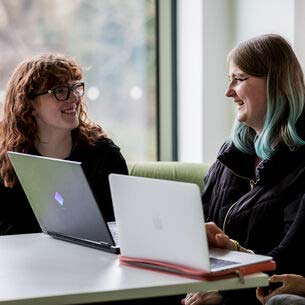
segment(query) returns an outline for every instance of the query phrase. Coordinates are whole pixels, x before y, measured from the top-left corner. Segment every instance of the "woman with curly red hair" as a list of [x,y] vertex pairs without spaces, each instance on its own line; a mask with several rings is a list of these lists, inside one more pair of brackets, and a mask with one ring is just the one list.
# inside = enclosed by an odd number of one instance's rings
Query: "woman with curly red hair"
[[108,137],[101,127],[87,120],[84,99],[85,87],[82,70],[75,60],[61,54],[47,54],[25,60],[17,66],[8,82],[4,102],[3,115],[0,126],[0,235],[29,233],[40,232],[40,228],[8,158],[7,151],[12,151],[82,162],[84,170],[102,212],[107,221],[113,221],[114,217],[108,180],[108,174],[113,173],[128,174],[126,163],[118,148]]

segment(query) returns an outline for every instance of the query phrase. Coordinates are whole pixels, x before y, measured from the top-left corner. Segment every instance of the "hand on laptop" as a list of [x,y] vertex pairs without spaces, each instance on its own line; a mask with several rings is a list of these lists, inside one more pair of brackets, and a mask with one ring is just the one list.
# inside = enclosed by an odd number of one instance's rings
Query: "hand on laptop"
[[232,240],[213,222],[207,222],[205,225],[208,242],[210,247],[219,248],[231,249],[235,249],[235,245],[233,240]]
[[240,246],[238,242],[232,239],[227,235],[213,222],[207,222],[205,225],[207,237],[208,239],[209,247],[214,248],[221,248],[244,252],[253,253],[253,251],[252,251],[241,246]]

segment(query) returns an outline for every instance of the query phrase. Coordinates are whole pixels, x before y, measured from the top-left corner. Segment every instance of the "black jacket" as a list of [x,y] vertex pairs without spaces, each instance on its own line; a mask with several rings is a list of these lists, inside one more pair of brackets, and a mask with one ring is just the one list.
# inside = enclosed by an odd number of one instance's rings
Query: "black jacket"
[[[305,232],[305,146],[291,152],[287,146],[279,145],[270,160],[264,160],[254,172],[254,157],[241,152],[232,144],[224,144],[218,156],[217,160],[212,166],[205,180],[205,188],[202,194],[202,199],[206,221],[213,221],[232,238],[237,240],[243,246],[261,254],[271,255],[277,263],[276,273],[296,273],[305,276],[305,251],[301,250]],[[255,292],[252,296],[255,305]]]
[[[114,220],[114,214],[112,204],[108,179],[108,175],[111,173],[128,174],[127,165],[117,146],[110,139],[103,139],[96,142],[95,145],[81,144],[75,146],[67,160],[77,161],[81,162],[88,181],[95,196],[101,211],[107,221]],[[0,180],[0,235],[31,233],[42,232],[19,182],[12,188],[6,188]],[[32,151],[31,154],[39,155],[38,151]]]

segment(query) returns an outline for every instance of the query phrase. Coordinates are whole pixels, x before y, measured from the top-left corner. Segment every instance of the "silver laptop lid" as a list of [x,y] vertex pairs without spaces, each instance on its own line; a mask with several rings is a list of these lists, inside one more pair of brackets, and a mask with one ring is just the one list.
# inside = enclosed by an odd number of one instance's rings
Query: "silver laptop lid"
[[35,215],[43,231],[50,234],[57,234],[82,240],[115,245],[109,230],[101,214],[83,171],[80,162],[69,161],[25,154],[13,152],[8,152],[9,157]]
[[126,256],[151,259],[184,265],[209,271],[210,270],[208,248],[205,231],[204,220],[199,187],[194,184],[154,179],[110,174],[109,178],[115,216],[117,222],[120,240],[121,254]]

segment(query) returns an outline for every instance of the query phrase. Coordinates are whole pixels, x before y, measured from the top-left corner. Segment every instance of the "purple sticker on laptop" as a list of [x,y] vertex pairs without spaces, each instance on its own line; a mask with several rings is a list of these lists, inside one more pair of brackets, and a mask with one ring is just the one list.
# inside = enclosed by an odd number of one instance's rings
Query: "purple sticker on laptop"
[[64,203],[64,198],[57,192],[55,192],[54,198],[62,207]]

